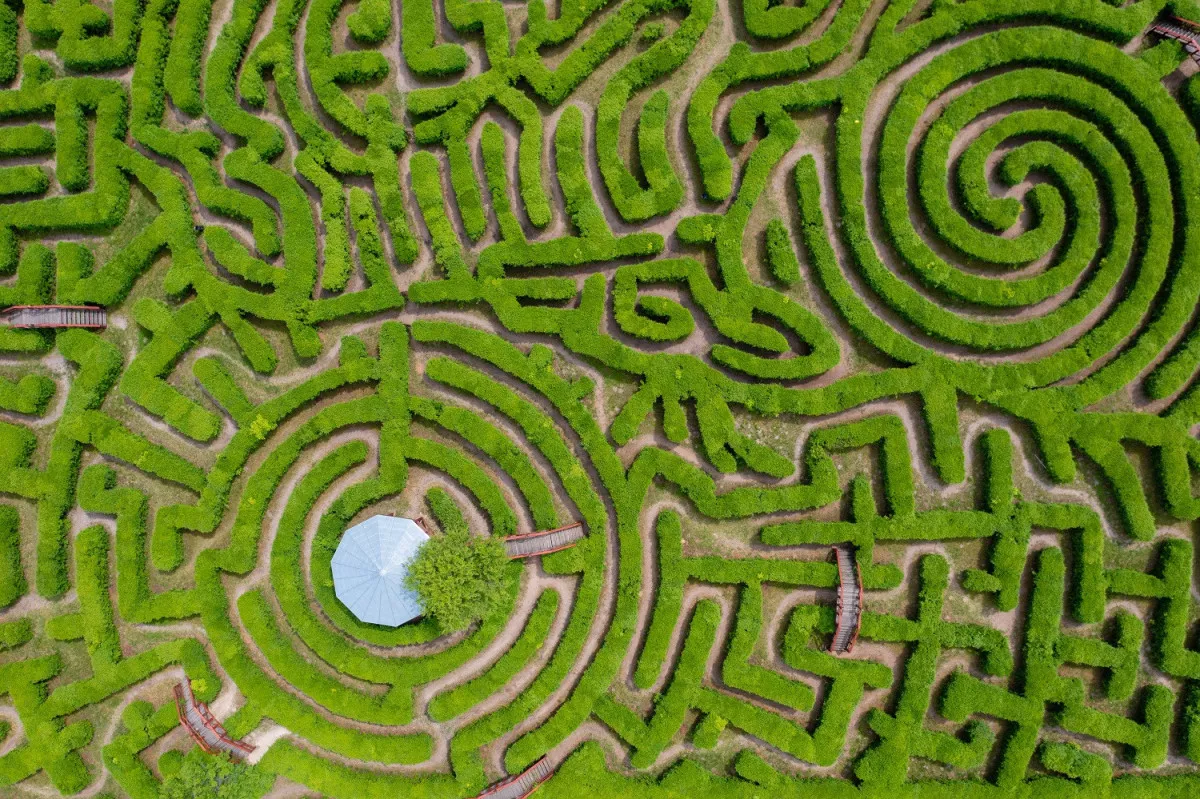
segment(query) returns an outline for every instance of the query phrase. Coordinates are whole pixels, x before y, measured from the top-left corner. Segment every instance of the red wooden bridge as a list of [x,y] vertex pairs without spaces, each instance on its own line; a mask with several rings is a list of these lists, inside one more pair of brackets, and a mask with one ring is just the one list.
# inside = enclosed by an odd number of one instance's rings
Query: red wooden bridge
[[862,593],[861,576],[858,571],[856,558],[848,547],[839,546],[834,548],[839,574],[839,584],[836,611],[836,628],[829,650],[836,654],[848,653],[852,651],[857,640],[861,623],[861,597]]
[[93,306],[46,305],[34,306],[25,305],[10,307],[0,312],[0,317],[7,322],[8,327],[24,329],[39,328],[104,328],[107,323],[107,315],[105,309]]
[[1185,50],[1195,62],[1200,63],[1200,31],[1194,23],[1175,17],[1165,18],[1152,24],[1150,30],[1161,37],[1173,39],[1181,42]]
[[569,547],[583,539],[585,533],[582,522],[575,523],[554,529],[510,536],[505,539],[505,546],[510,559],[519,559],[539,555],[543,555]]
[[478,795],[477,799],[521,799],[530,795],[537,787],[554,773],[554,767],[546,758],[542,758],[525,771],[520,774],[497,783],[491,786]]
[[214,717],[205,704],[196,700],[192,691],[189,679],[174,687],[178,717],[181,723],[201,748],[210,755],[225,752],[236,758],[240,758],[254,751],[254,747],[243,742],[231,739],[219,721]]

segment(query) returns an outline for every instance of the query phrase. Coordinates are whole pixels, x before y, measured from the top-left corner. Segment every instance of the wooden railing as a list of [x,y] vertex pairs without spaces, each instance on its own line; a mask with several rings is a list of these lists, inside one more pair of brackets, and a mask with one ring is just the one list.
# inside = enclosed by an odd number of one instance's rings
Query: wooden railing
[[520,774],[509,778],[493,785],[478,795],[477,799],[521,799],[530,795],[537,787],[554,773],[554,767],[546,758],[542,758]]
[[33,306],[11,306],[0,313],[10,328],[26,329],[37,328],[104,328],[107,323],[107,315],[105,309],[92,306],[47,305]]
[[1167,19],[1159,20],[1152,24],[1150,30],[1162,37],[1174,39],[1181,42],[1185,50],[1195,62],[1200,63],[1200,32],[1194,23],[1175,17],[1171,17]]
[[581,521],[555,529],[510,536],[505,539],[505,546],[510,558],[515,559],[547,554],[569,547],[583,539],[585,533]]
[[206,704],[196,700],[188,680],[174,687],[177,712],[180,722],[200,747],[210,755],[225,751],[238,759],[254,751],[254,747],[229,737],[221,724],[212,714]]
[[836,611],[836,627],[829,651],[837,654],[851,652],[857,640],[861,623],[861,604],[862,586],[856,558],[849,548],[840,546],[834,548],[839,577],[839,584]]

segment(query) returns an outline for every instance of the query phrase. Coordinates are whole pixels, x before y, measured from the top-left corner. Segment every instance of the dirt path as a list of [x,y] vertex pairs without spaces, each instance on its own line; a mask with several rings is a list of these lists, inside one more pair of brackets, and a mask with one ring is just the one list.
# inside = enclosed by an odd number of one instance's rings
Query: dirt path
[[[377,436],[373,428],[358,426],[336,431],[305,451],[274,493],[261,530],[257,563],[250,573],[226,580],[232,618],[255,664],[286,691],[303,699],[323,718],[350,728],[399,734],[421,732],[433,736],[433,757],[421,764],[380,768],[390,773],[415,775],[448,770],[449,741],[457,731],[520,697],[545,668],[576,611],[577,577],[546,574],[537,558],[526,565],[516,603],[504,628],[478,653],[456,669],[415,689],[414,720],[406,725],[383,726],[337,717],[282,680],[270,667],[237,617],[236,600],[250,589],[265,589],[270,596],[270,557],[286,502],[311,465],[348,442],[363,441],[370,450],[367,462],[348,471],[326,489],[304,522],[301,562],[308,598],[322,622],[332,626],[311,589],[312,544],[320,518],[344,490],[373,476],[377,468]],[[543,186],[554,210],[549,224],[542,231],[531,228],[521,203],[515,153],[519,128],[511,118],[493,110],[486,111],[471,129],[468,141],[478,176],[482,175],[479,142],[484,121],[494,121],[504,130],[509,146],[507,167],[514,210],[532,241],[545,241],[573,233],[555,171],[553,132],[567,105],[582,104],[587,178],[604,219],[616,235],[652,231],[664,237],[667,254],[697,254],[679,243],[673,233],[681,220],[699,213],[726,213],[731,201],[715,203],[702,197],[701,182],[686,130],[686,103],[702,80],[725,59],[735,41],[747,35],[735,4],[724,3],[693,53],[676,74],[634,95],[620,125],[626,143],[635,132],[637,111],[650,92],[669,86],[673,119],[666,132],[677,172],[687,178],[685,200],[677,210],[643,225],[624,222],[606,191],[595,150],[596,101],[630,52],[599,68],[579,86],[571,100],[543,113]],[[817,710],[809,718],[722,684],[721,665],[737,616],[736,588],[689,582],[683,591],[683,611],[672,630],[666,660],[650,690],[634,689],[632,675],[652,617],[660,571],[654,521],[660,512],[671,508],[693,521],[697,516],[683,500],[652,495],[639,516],[642,580],[630,646],[621,663],[615,680],[636,700],[648,706],[665,686],[681,651],[688,618],[699,601],[714,601],[722,611],[717,636],[707,663],[704,684],[801,724],[809,724],[819,711],[825,688],[820,679],[786,666],[780,651],[791,613],[799,605],[832,604],[834,593],[830,589],[794,588],[772,608],[761,632],[767,655],[752,662],[812,687],[818,696]],[[466,407],[489,421],[525,453],[540,479],[544,480],[564,518],[576,512],[556,472],[519,426],[476,398],[446,388],[425,378],[428,359],[441,355],[465,362],[535,405],[560,432],[607,503],[609,527],[588,534],[605,536],[607,545],[603,591],[584,644],[563,681],[541,706],[483,750],[490,776],[502,775],[504,751],[513,741],[546,721],[573,692],[613,627],[615,620],[620,546],[613,521],[617,515],[578,437],[550,402],[504,372],[449,348],[412,346],[413,394]],[[828,132],[830,118],[824,117],[825,139],[801,141],[779,164],[746,232],[746,242],[757,241],[771,212],[770,204],[785,210],[783,219],[795,220],[794,199],[786,185],[794,165],[804,154],[816,154],[826,230],[851,284],[881,318],[916,341],[952,357],[990,362],[1037,360],[1070,344],[1112,309],[1118,297],[1108,297],[1079,322],[1047,342],[1016,354],[991,357],[939,342],[906,324],[893,310],[876,301],[852,265],[854,260],[842,242]],[[418,319],[435,319],[463,324],[495,333],[525,349],[536,343],[551,343],[545,336],[509,334],[492,314],[474,309],[418,306],[410,302],[402,309],[329,325],[322,332],[327,347],[316,359],[264,378],[207,339],[183,357],[169,379],[175,386],[192,380],[191,369],[197,358],[215,356],[231,367],[238,381],[250,385],[256,399],[293,388],[335,366],[339,355],[334,335],[372,334],[385,319],[408,323]],[[542,591],[556,591],[561,599],[545,644],[522,670],[487,699],[445,724],[434,724],[426,714],[431,698],[484,674],[520,638]],[[970,482],[947,487],[932,469],[926,427],[916,402],[909,398],[873,402],[833,416],[807,420],[809,427],[833,425],[885,414],[901,419],[912,460],[919,512],[940,503],[968,507],[979,489]],[[864,167],[869,176],[877,173],[877,145],[885,119],[900,90],[939,55],[960,46],[976,34],[966,33],[941,42],[893,72],[877,87],[863,123]],[[210,465],[229,444],[237,426],[223,414],[219,437],[204,446],[188,441],[161,420],[149,416],[114,389],[106,409],[125,420],[132,419],[137,433],[174,451],[195,451],[195,461]],[[686,340],[658,347],[624,334],[609,312],[605,315],[603,332],[614,340],[640,349],[708,358],[713,346],[724,341],[714,326],[683,292],[654,287],[645,293],[674,299],[689,309],[697,321],[696,330]],[[274,446],[322,409],[370,391],[356,387],[323,397],[278,427],[267,446],[255,453],[231,492],[228,509],[217,530],[203,546],[225,544],[248,477],[260,468]],[[1080,504],[1091,508],[1098,504],[1082,479],[1069,487],[1052,484],[1034,445],[1025,436],[1016,436],[1018,479],[1039,501]],[[834,333],[844,350],[838,366],[802,385],[806,388],[829,386],[860,369],[849,351],[854,335],[826,295],[816,289],[801,299]],[[402,291],[428,274],[433,265],[429,237],[413,201],[408,166],[415,148],[410,146],[398,154],[405,208],[414,224],[413,234],[424,244],[414,265],[398,265],[393,277]],[[603,400],[607,391],[628,382],[561,348],[556,349],[556,366],[564,373],[586,376],[598,386],[588,408],[606,431],[615,413]],[[906,577],[901,585],[889,591],[868,592],[863,601],[869,611],[907,607],[918,559],[926,554],[946,552],[943,544],[906,544],[896,564]],[[589,719],[547,754],[557,762],[586,740],[600,741],[614,770],[632,773],[625,745],[604,725]],[[17,414],[0,413],[0,419],[36,428],[49,428],[61,419],[73,370],[59,354],[48,354],[35,361],[52,375],[58,389],[45,415],[34,420]],[[713,472],[691,441],[680,446],[667,440],[655,418],[653,427],[615,450],[627,466],[643,449],[656,448],[671,451],[703,471]],[[533,520],[513,480],[472,446],[449,435],[434,433],[484,466],[513,507],[522,529],[533,527]],[[465,491],[426,469],[413,469],[404,493],[412,501],[434,485],[447,488],[465,511],[472,528],[484,529],[487,522]],[[869,235],[886,268],[915,287],[920,288],[889,243],[880,220],[877,192],[869,185],[866,198]],[[414,75],[400,57],[399,18],[394,7],[393,32],[379,48],[390,65],[390,83],[377,88],[404,92],[433,84]],[[989,410],[962,414],[967,475],[979,472],[976,441],[985,430],[995,427],[1010,429],[1010,420]],[[443,637],[427,643],[398,646],[383,646],[356,640],[359,650],[379,659],[433,656],[461,642],[462,635]],[[732,741],[809,774],[841,776],[847,767],[844,760],[826,769],[803,764],[739,730],[729,730],[722,739],[724,747]],[[762,86],[737,86],[718,101],[714,128],[733,155],[736,178],[759,140],[734,149],[726,134],[729,110],[747,93]],[[295,65],[308,110],[325,128],[335,131],[357,153],[363,144],[340,129],[315,100],[302,46],[297,45]],[[477,75],[488,65],[478,35],[462,36],[448,25],[440,4],[435,4],[439,40],[463,44],[470,60],[465,76]],[[753,532],[745,541],[723,542],[720,554],[730,558],[799,558],[811,555],[796,548],[766,548]],[[845,54],[806,78],[835,75],[849,66],[861,53],[885,2],[874,3]],[[442,160],[442,187],[448,201],[448,218],[469,256],[477,254],[497,237],[497,222],[489,212],[486,231],[478,244],[467,241],[460,212],[453,205],[448,172]],[[120,714],[135,698],[181,678],[182,670],[168,668],[123,696],[110,724],[96,737],[101,745],[111,740],[119,726]],[[72,592],[52,603],[30,594],[0,614],[0,620],[47,615],[73,605],[78,597]],[[921,118],[906,152],[910,162],[915,161],[915,150],[939,112],[977,82],[968,79],[931,103]],[[855,657],[883,663],[898,673],[904,661],[904,647],[865,641],[855,650]],[[276,126],[284,133],[289,150],[275,165],[287,163],[303,144],[278,111],[274,96],[266,109],[252,111],[259,118]],[[1019,635],[1028,595],[1026,591],[1016,611],[987,613],[987,624],[1015,641]],[[247,740],[258,747],[251,761],[257,762],[275,742],[292,735],[287,729],[271,721],[250,733]],[[998,111],[981,116],[961,131],[950,152],[953,160],[1004,112]],[[1057,298],[1012,313],[1008,320],[1023,320],[1046,314],[1078,289],[1085,277],[1081,276]],[[864,727],[863,718],[868,709],[886,701],[887,691],[869,691],[851,717],[848,745]],[[316,661],[315,655],[310,664],[322,674],[341,681],[346,689],[373,693],[380,687],[340,675],[335,665]],[[234,684],[228,680],[212,708],[218,718],[226,718],[243,700]],[[807,515],[791,513],[763,514],[744,524],[755,529],[765,523],[841,513],[839,508],[824,508]],[[251,243],[248,227],[195,205],[200,222],[233,227],[245,243]],[[915,208],[911,210],[919,233],[939,256],[954,264],[951,250],[938,242]],[[978,671],[977,662],[956,652],[939,663],[938,682],[955,669]],[[336,51],[358,49],[345,28],[349,8],[341,10],[333,30]],[[139,630],[203,636],[203,627],[196,621],[161,626],[139,625]],[[653,767],[657,770],[694,751],[690,743],[677,741],[663,750]],[[271,0],[262,15],[248,49],[252,51],[271,28],[279,0]],[[208,47],[231,17],[232,2],[221,0],[215,6]],[[833,20],[838,4],[834,4],[803,36],[787,45],[815,41]],[[74,510],[68,518],[73,532],[97,521],[112,529],[112,519]],[[719,475],[720,491],[764,482],[753,474]],[[21,724],[10,707],[0,705],[0,717],[13,723],[13,733],[0,747],[2,755],[22,736]],[[1126,609],[1148,621],[1147,603],[1111,602],[1107,610]],[[179,730],[149,750],[155,756],[168,747],[187,745]],[[1046,269],[1056,254],[1052,252],[1013,275],[1030,275]],[[1027,181],[1013,187],[991,186],[997,192],[1020,198],[1029,192],[1033,184]],[[243,142],[208,123],[223,143],[222,157]],[[308,794],[297,786],[283,783],[271,795],[280,799]],[[0,366],[23,368],[35,360],[26,356],[0,356]],[[798,463],[802,461],[807,432],[797,438],[789,455]],[[132,321],[117,313],[112,327],[133,336]],[[800,263],[804,288],[817,285],[810,264]],[[1062,538],[1036,533],[1032,547],[1053,545]],[[601,28],[607,18],[600,15],[585,26],[581,39]],[[227,179],[226,184],[275,203],[258,190]],[[314,209],[320,196],[306,181],[300,181]],[[1107,361],[1104,356],[1071,380],[1081,379]],[[147,153],[186,181],[186,175],[175,165]],[[306,4],[299,22],[300,39],[307,25],[310,6]],[[98,780],[80,796],[95,796],[105,784]],[[331,757],[335,762],[362,767],[363,761],[342,757]],[[1025,231],[1024,221],[1002,235],[1010,237]],[[363,287],[363,277],[355,270],[351,290]],[[193,567],[196,547],[188,543],[192,560],[182,570],[185,574]],[[388,258],[394,262],[392,240],[384,235]],[[347,185],[367,185],[363,179],[347,179]],[[565,50],[548,57],[552,63],[563,58]],[[1003,153],[996,153],[988,165],[993,168]],[[192,122],[173,110],[177,122]],[[624,145],[621,152],[627,160],[632,148]],[[281,614],[272,596],[270,605],[277,616]],[[583,270],[569,272],[582,282]],[[289,643],[304,647],[288,634]],[[89,454],[86,463],[101,461]],[[21,789],[40,796],[39,789]],[[480,180],[481,192],[486,200],[486,188]],[[1101,513],[1107,526],[1111,514]],[[322,244],[324,232],[317,217]],[[1163,403],[1146,405],[1159,410]],[[420,420],[413,428],[423,431]]]

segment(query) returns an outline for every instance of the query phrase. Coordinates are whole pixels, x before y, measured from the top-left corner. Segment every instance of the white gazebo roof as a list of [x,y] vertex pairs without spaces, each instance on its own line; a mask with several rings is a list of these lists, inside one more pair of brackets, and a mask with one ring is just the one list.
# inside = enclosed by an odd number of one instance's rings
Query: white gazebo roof
[[416,522],[406,518],[378,515],[348,529],[340,541],[331,561],[335,595],[361,622],[391,627],[397,627],[422,615],[418,595],[404,586],[408,566],[420,547],[429,537]]

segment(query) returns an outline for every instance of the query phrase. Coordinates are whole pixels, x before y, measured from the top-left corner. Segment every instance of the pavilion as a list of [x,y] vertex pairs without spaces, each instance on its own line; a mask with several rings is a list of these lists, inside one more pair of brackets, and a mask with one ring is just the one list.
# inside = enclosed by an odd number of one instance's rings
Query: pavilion
[[335,593],[338,599],[362,622],[389,627],[397,627],[421,616],[422,612],[417,594],[405,586],[407,568],[421,546],[429,537],[417,522],[406,518],[378,515],[348,529],[340,541],[331,561]]

